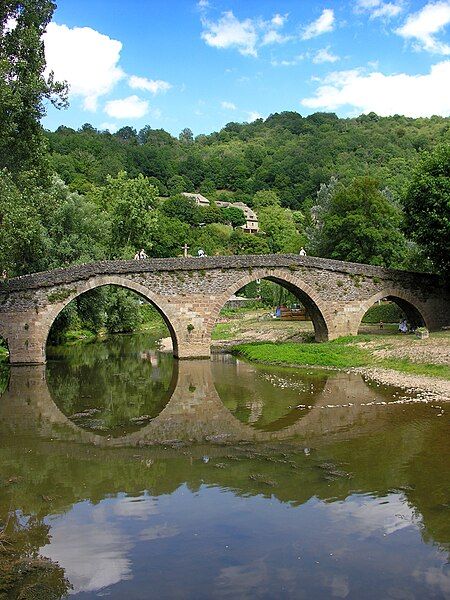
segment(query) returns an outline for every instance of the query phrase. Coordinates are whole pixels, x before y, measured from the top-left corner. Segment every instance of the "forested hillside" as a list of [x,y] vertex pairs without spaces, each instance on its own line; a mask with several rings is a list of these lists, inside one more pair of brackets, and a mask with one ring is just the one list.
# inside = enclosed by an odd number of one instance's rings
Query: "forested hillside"
[[232,191],[236,199],[252,204],[253,195],[258,191],[270,189],[277,193],[283,206],[296,210],[308,208],[314,201],[319,187],[333,176],[345,183],[358,176],[369,176],[378,180],[383,188],[388,187],[394,198],[400,199],[422,151],[431,149],[439,143],[450,139],[450,118],[413,119],[400,116],[382,118],[373,113],[352,119],[339,119],[334,113],[318,113],[305,117],[293,112],[284,112],[250,123],[229,123],[219,132],[194,138],[188,128],[182,131],[178,140],[163,130],[145,127],[138,132],[130,127],[124,127],[116,133],[100,132],[87,124],[77,131],[64,127],[47,134],[53,167],[73,191],[85,192],[95,185],[104,185],[107,174],[114,175],[124,169],[131,178],[143,173],[157,185],[161,195],[198,190],[207,195],[219,190]]

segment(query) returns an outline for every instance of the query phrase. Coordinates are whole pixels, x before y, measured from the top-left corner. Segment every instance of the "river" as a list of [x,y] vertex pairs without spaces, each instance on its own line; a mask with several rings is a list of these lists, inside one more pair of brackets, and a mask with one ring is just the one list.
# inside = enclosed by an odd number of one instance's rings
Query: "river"
[[5,368],[0,377],[0,546],[0,598],[90,598],[134,599],[281,598],[415,599],[450,598],[450,524],[449,411],[435,403],[419,401],[411,394],[365,381],[360,374],[312,369],[287,369],[248,364],[229,355],[217,355],[210,361],[176,361],[160,351],[150,335],[113,336],[101,342],[50,349],[47,366]]

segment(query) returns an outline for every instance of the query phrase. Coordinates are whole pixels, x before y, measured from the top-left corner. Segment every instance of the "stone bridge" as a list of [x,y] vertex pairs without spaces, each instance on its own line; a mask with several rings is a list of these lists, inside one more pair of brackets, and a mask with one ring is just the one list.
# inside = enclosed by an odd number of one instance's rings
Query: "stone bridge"
[[195,258],[152,259],[141,261],[106,261],[57,269],[10,279],[0,283],[0,335],[7,340],[11,364],[43,364],[46,359],[46,343],[51,326],[62,309],[79,295],[100,286],[114,285],[134,291],[155,306],[165,320],[171,334],[175,356],[179,358],[205,358],[210,356],[211,333],[221,309],[232,294],[256,279],[266,279],[279,284],[295,294],[311,315],[317,341],[331,340],[346,335],[355,335],[365,312],[377,301],[383,298],[392,299],[402,308],[411,323],[426,326],[431,330],[437,330],[450,323],[450,293],[437,276],[382,268],[367,265],[294,255],[256,255]]

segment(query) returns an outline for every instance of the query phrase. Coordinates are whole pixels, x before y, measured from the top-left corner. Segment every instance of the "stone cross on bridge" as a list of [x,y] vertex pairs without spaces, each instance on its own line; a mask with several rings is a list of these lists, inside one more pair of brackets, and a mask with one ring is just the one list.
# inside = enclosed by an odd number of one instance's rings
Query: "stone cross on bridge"
[[175,356],[179,358],[204,358],[210,356],[211,332],[226,301],[243,286],[257,279],[266,279],[281,285],[297,296],[311,316],[317,341],[331,340],[344,335],[355,335],[365,312],[377,301],[383,298],[393,299],[402,309],[411,323],[437,330],[450,323],[450,290],[435,275],[407,272],[360,264],[294,255],[242,255],[195,258],[150,259],[139,261],[107,261],[72,266],[0,281],[0,335],[8,341],[11,364],[40,364],[46,361],[46,343],[51,326],[62,309],[76,297],[92,289],[107,285],[115,285],[134,291],[155,306],[165,320],[171,334]]

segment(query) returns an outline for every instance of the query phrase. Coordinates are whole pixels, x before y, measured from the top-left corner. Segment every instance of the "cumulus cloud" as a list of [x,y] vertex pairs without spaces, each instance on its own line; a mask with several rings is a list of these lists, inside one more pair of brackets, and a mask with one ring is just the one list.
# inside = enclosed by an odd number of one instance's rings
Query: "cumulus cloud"
[[446,55],[450,55],[450,46],[436,38],[436,34],[445,28],[450,22],[450,0],[426,4],[420,11],[409,16],[402,27],[396,29],[396,33],[406,39],[412,40],[416,49],[422,49],[434,53],[438,53]]
[[236,17],[232,11],[223,12],[217,22],[209,21],[203,14],[202,20],[203,30],[201,37],[210,46],[222,49],[229,48],[235,48],[243,55],[256,57],[258,53],[258,46],[263,46],[271,44],[279,44],[284,43],[292,39],[292,36],[283,34],[279,31],[284,25],[287,20],[288,15],[275,14],[270,20],[254,19],[248,18],[241,21]]
[[340,57],[330,52],[330,47],[328,46],[317,51],[313,58],[313,63],[333,63],[339,61]]
[[72,28],[52,22],[48,26],[44,36],[45,52],[48,71],[53,70],[57,80],[65,80],[69,83],[71,95],[82,97],[84,109],[93,111],[97,109],[98,99],[111,91],[114,87],[125,75],[119,64],[122,43],[88,27],[76,27]]
[[161,80],[150,80],[144,77],[143,77],[133,75],[128,78],[128,84],[132,89],[136,89],[148,91],[155,95],[159,93],[163,93],[171,89],[172,85],[168,82]]
[[236,110],[236,106],[234,103],[226,101],[222,101],[221,103],[221,107],[226,110]]
[[373,111],[382,116],[401,114],[411,117],[429,117],[433,115],[450,116],[450,96],[448,92],[448,83],[450,79],[450,59],[433,65],[429,73],[422,75],[409,75],[404,73],[389,75],[378,72],[366,73],[361,69],[333,72],[323,79],[314,96],[300,100],[303,106],[314,109],[335,110],[342,107],[352,107],[362,112],[367,113]]
[[242,55],[257,56],[256,45],[258,37],[254,21],[250,19],[246,19],[242,21],[236,18],[232,11],[226,11],[217,22],[212,22],[205,19],[202,21],[205,28],[201,36],[204,41],[209,45],[213,47],[222,49],[227,48],[236,48]]
[[334,11],[331,9],[324,9],[319,17],[314,21],[309,24],[304,30],[302,37],[303,40],[307,40],[315,37],[322,34],[332,31],[334,27],[334,20],[335,22]]
[[126,98],[122,99],[108,101],[105,106],[104,110],[107,115],[113,118],[119,119],[136,118],[140,118],[146,115],[149,111],[149,103],[145,100],[140,99],[137,95],[133,95]]
[[381,0],[357,0],[355,8],[356,12],[370,12],[370,19],[380,18],[386,20],[388,20],[397,16],[403,11],[403,0],[400,0],[396,2],[384,2]]

